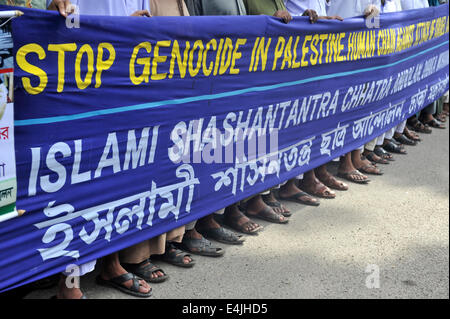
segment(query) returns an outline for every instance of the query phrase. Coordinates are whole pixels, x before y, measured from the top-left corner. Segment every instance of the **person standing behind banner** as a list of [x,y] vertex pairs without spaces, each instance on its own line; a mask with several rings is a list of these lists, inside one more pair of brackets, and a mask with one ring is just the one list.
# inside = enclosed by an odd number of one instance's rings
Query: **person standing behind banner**
[[187,6],[191,15],[202,16],[212,16],[243,15],[247,15],[246,10],[244,4],[242,0],[184,0]]
[[[79,14],[86,15],[128,16],[150,17],[150,8],[148,0],[104,0],[100,1],[86,0],[47,0],[47,6],[49,10],[58,11],[64,18],[75,11],[73,5],[77,5]],[[118,289],[123,292],[134,296],[146,298],[152,296],[152,290],[146,281],[127,271],[120,265],[118,252],[104,257],[101,273],[96,279],[98,284]],[[59,284],[58,299],[87,299],[79,288],[68,288],[66,284],[66,276],[70,274],[63,274]],[[80,266],[80,274],[78,275],[82,276],[89,272],[93,271],[95,266],[95,261]]]
[[409,10],[425,8],[429,7],[429,5],[428,0],[401,0],[401,5],[403,10]]
[[[446,120],[446,118],[450,115],[449,110],[450,112],[449,105],[449,91],[447,91],[442,98],[441,103],[442,103],[442,107],[439,111],[439,114],[440,118]],[[448,4],[448,0],[439,0],[439,1],[441,5]]]
[[[295,202],[298,202],[299,195],[294,195],[304,191],[309,194],[318,197],[328,199],[336,197],[336,193],[329,188],[344,191],[348,190],[348,185],[338,180],[327,171],[327,163],[321,166],[304,174],[297,176],[297,178],[287,182],[279,191],[279,198],[282,199],[289,197],[295,196]],[[344,20],[338,16],[331,17],[326,13],[327,4],[326,0],[284,0],[287,9],[292,16],[310,16],[310,23],[314,23],[319,19],[329,19]]]
[[[445,126],[433,116],[437,110],[437,103],[433,102],[426,107],[416,115],[409,118],[407,122],[410,127],[417,132],[421,133],[425,133],[429,134],[433,132],[431,128],[445,129]],[[428,0],[402,0],[402,6],[404,10],[422,9],[430,7]]]
[[[417,135],[410,132],[406,126],[407,122],[406,120],[395,127],[385,133],[384,141],[382,145],[383,149],[388,152],[403,154],[407,154],[402,145],[416,146],[420,139]],[[400,0],[382,0],[382,13],[398,12],[403,10]]]
[[[448,111],[448,90],[443,96],[436,101],[436,112],[434,116],[438,121],[443,123],[447,121]],[[447,0],[428,0],[429,4],[430,7],[439,6],[447,3],[449,1]],[[444,110],[444,106],[447,102],[447,111]]]
[[[417,144],[417,142],[409,138],[403,134],[405,130],[406,122],[405,120],[404,122],[392,128],[374,140],[366,144],[363,154],[366,158],[375,163],[384,164],[388,164],[389,161],[393,161],[394,159],[391,153],[402,154],[406,154],[406,150],[404,149],[403,144],[413,146]],[[381,6],[380,8],[382,13],[390,13],[397,12],[402,10],[400,0],[381,0]]]
[[284,0],[244,0],[245,7],[248,15],[267,15],[276,17],[282,19],[285,23],[289,23],[292,19],[292,17],[287,10],[285,5]]
[[[360,172],[362,171],[376,175],[381,175],[382,173],[372,162],[361,156],[364,149],[364,144],[362,147],[347,154],[342,157],[340,163],[338,170],[338,176],[352,182],[362,184],[366,184],[370,181],[368,177]],[[380,11],[380,0],[332,0],[329,4],[327,11],[328,15],[332,16],[337,15],[345,19],[361,16],[368,18],[378,15]]]
[[[284,0],[243,0],[249,15],[271,15],[282,19],[285,23],[289,23],[293,18],[287,9]],[[292,214],[285,209],[283,205],[276,199],[272,190],[269,190],[252,198],[246,202],[248,212],[251,210],[255,217],[268,210],[267,206],[272,207],[275,213],[279,214],[281,216],[289,216]],[[296,179],[291,179],[284,184],[278,186],[280,189],[278,193],[278,199],[287,200],[303,204],[314,206],[320,205],[319,201],[312,197],[296,186]],[[311,22],[316,22],[318,18],[317,13],[312,10],[307,10],[305,13],[310,16]],[[284,222],[284,219],[280,218],[279,222]],[[281,208],[283,211],[279,212]]]
[[[225,244],[236,245],[242,245],[245,240],[242,236],[235,233],[223,227],[216,221],[214,217],[224,216],[224,221],[232,220],[231,225],[239,224],[239,227],[230,226],[232,229],[237,229],[242,232],[250,232],[260,226],[249,220],[239,209],[237,203],[200,219],[196,222],[187,225],[186,237],[191,237],[199,239],[202,236],[208,239],[212,239]],[[245,7],[242,0],[187,0],[186,4],[191,15],[206,16],[237,15],[246,15]],[[182,248],[189,250],[189,243],[185,242]]]
[[[128,271],[144,279],[150,283],[160,283],[166,280],[168,276],[162,269],[152,263],[151,257],[157,255],[163,260],[174,265],[187,268],[194,266],[195,262],[190,255],[183,252],[175,248],[174,243],[181,243],[185,230],[185,226],[182,226],[154,238],[142,242],[131,247],[125,249],[120,252],[120,260],[123,267]],[[189,13],[183,1],[184,0],[150,0],[150,8],[153,16],[189,16]]]
[[[292,214],[283,205],[274,198],[270,190],[266,191],[241,202],[239,209],[227,210],[225,218],[230,227],[239,230],[240,225],[237,221],[239,211],[243,211],[249,218],[257,218],[279,224],[286,224],[290,221],[286,218]],[[248,15],[267,15],[281,18],[285,23],[289,23],[292,19],[284,4],[283,0],[266,0],[250,1],[244,0],[245,10]],[[259,224],[257,228],[250,232],[243,232],[249,234],[255,234],[263,228]],[[231,216],[234,218],[227,218]]]
[[[206,16],[211,16],[246,15],[246,10],[242,0],[185,0],[187,6],[191,15]],[[223,223],[235,230],[248,235],[255,235],[263,228],[258,224],[249,218],[239,209],[239,203],[236,203],[227,207],[223,215]],[[210,220],[205,222],[201,220],[199,227],[199,231],[203,236],[211,238],[227,244],[242,244],[243,240],[241,236],[230,233],[232,236],[219,230],[213,232],[204,230],[214,226],[210,217]],[[225,228],[221,227],[221,229],[226,230]]]
[[[230,206],[226,208],[224,216],[224,223],[235,230],[250,235],[255,235],[264,228],[249,218],[253,217],[257,217],[277,223],[286,223],[287,219],[280,213],[286,212],[286,209],[280,205],[279,207],[273,209],[264,203],[260,195],[258,195],[247,201],[241,201],[242,205],[236,204]],[[186,2],[192,11],[202,15],[246,15],[247,11],[242,0],[213,1],[205,0],[190,0]],[[248,217],[243,214],[244,210]],[[251,205],[247,205],[250,201]]]
[[[443,105],[446,95],[448,98],[448,91],[447,93],[436,101],[435,102],[435,111],[434,115],[435,119],[441,123],[443,123],[447,121],[445,112],[443,110]],[[448,2],[447,1],[447,0],[428,0],[430,8],[431,7],[439,6]]]

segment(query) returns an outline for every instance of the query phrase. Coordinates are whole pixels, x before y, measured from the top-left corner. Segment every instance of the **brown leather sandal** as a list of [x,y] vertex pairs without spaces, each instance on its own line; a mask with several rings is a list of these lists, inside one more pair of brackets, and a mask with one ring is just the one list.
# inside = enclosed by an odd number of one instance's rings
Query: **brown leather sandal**
[[318,175],[318,178],[323,184],[332,189],[340,191],[347,191],[349,187],[348,186],[348,185],[341,181],[340,181],[330,174],[329,174],[325,177],[319,177]]
[[299,187],[306,192],[311,195],[321,198],[328,199],[332,199],[336,198],[336,194],[332,191],[325,185],[322,183],[316,178],[315,183],[311,184],[305,183],[304,181],[300,181],[299,183]]

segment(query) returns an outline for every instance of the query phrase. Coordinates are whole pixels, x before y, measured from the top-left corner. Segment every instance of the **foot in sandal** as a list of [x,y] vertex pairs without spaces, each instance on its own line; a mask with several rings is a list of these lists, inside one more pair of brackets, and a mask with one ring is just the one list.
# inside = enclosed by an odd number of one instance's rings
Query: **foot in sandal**
[[196,227],[197,231],[204,237],[208,239],[212,239],[221,243],[232,245],[242,245],[245,240],[242,235],[233,232],[221,226],[214,218],[214,214],[212,214],[198,220]]
[[282,224],[286,224],[289,220],[284,216],[280,213],[276,213],[273,208],[267,205],[263,200],[261,195],[256,195],[243,204],[241,208],[245,214],[251,218],[257,218],[273,223]]
[[340,160],[340,164],[338,170],[338,177],[340,177],[354,183],[361,184],[366,184],[370,182],[369,178],[365,175],[358,171],[353,164],[352,157],[352,153],[347,153],[346,155],[342,156]]
[[97,284],[113,288],[125,293],[136,297],[147,298],[152,295],[152,289],[148,283],[144,279],[140,278],[135,275],[128,272],[122,267],[119,261],[118,253],[115,253],[104,258],[102,270],[96,279]]
[[365,151],[364,149],[363,156],[366,158],[371,162],[376,165],[377,164],[388,165],[389,163],[389,161],[378,155],[372,151],[366,149]]
[[167,280],[169,277],[160,267],[152,263],[150,259],[147,259],[137,264],[132,264],[122,263],[122,267],[129,272],[134,274],[150,283],[161,283]]
[[177,248],[174,243],[170,242],[166,242],[165,252],[161,255],[153,255],[152,258],[154,259],[161,260],[172,265],[184,268],[192,268],[195,264],[195,260],[191,256],[191,255]]
[[404,130],[404,135],[410,139],[416,142],[420,142],[421,140],[420,136],[407,128],[406,126]]
[[263,228],[262,226],[247,217],[240,209],[237,203],[229,206],[225,209],[224,218],[224,224],[232,229],[245,234],[250,235],[257,235]]
[[280,200],[284,200],[302,204],[310,206],[319,206],[320,202],[315,198],[314,198],[305,192],[296,185],[297,182],[296,179],[291,179],[284,185],[280,189],[278,193],[278,197]]
[[325,169],[320,169],[320,168],[315,170],[315,173],[317,177],[323,184],[332,189],[340,191],[347,191],[350,187],[345,183],[337,179],[330,173]]
[[336,197],[336,193],[329,188],[320,181],[316,176],[314,170],[312,170],[304,174],[304,178],[298,181],[298,187],[303,190],[309,194],[320,198],[329,199],[333,199]]
[[211,242],[205,238],[194,228],[194,229],[186,231],[183,237],[181,244],[175,245],[179,248],[190,253],[203,256],[212,257],[219,257],[223,256],[225,252],[222,248],[215,245]]
[[269,194],[261,196],[264,203],[273,209],[275,213],[283,215],[285,217],[290,217],[292,214],[283,204],[276,199],[274,195],[274,191],[272,190]]
[[388,161],[395,161],[395,160],[392,154],[383,149],[382,146],[378,145],[377,145],[374,150],[374,153],[378,156]]
[[352,152],[352,162],[355,169],[364,174],[377,175],[381,175],[383,174],[379,168],[375,165],[372,164],[368,159],[363,156],[359,150],[357,150]]

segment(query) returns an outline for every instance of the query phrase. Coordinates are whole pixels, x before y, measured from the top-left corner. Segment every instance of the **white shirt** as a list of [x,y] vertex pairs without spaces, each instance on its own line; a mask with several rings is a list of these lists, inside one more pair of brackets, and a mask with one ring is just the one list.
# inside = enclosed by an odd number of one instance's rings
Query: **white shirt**
[[428,8],[429,6],[428,1],[426,0],[401,0],[401,3],[403,10],[410,10],[415,9]]
[[328,16],[332,16],[337,15],[345,19],[364,15],[364,11],[370,4],[376,5],[379,9],[381,6],[381,0],[331,0],[328,9]]
[[402,11],[402,8],[400,0],[386,0],[385,4],[386,5],[382,6],[381,11],[383,13],[389,13]]
[[284,0],[287,9],[292,16],[302,16],[304,12],[308,9],[313,10],[317,12],[318,16],[327,16],[327,5],[326,0]]

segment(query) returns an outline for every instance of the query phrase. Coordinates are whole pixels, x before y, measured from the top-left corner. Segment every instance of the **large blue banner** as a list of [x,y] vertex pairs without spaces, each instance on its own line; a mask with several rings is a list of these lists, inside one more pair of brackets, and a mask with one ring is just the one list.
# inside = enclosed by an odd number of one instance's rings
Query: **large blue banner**
[[82,264],[169,231],[285,181],[359,147],[401,122],[441,96],[448,88],[449,19],[448,6],[382,15],[379,28],[368,28],[363,18],[309,23],[307,18],[296,18],[287,25],[274,18],[265,16],[231,17],[156,17],[152,18],[81,16],[78,29],[56,13],[29,9],[13,22],[15,69],[15,128],[18,189],[17,207],[27,211],[23,216],[0,224],[0,291],[6,290],[63,271],[68,264]]

